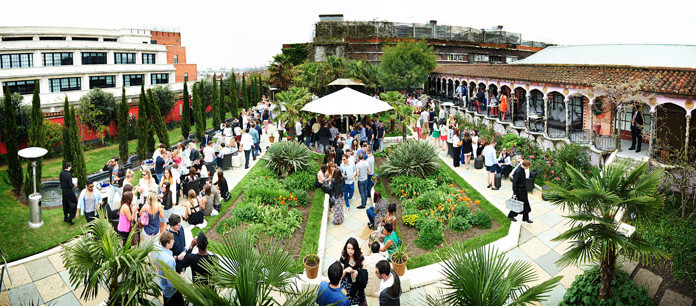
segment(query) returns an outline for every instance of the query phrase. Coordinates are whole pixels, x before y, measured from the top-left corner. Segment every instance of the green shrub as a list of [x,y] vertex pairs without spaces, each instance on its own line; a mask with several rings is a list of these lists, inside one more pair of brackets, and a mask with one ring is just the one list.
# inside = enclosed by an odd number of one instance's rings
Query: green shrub
[[416,245],[422,249],[431,250],[442,243],[444,240],[444,235],[442,227],[439,222],[432,218],[420,218],[417,222],[419,226],[419,237],[415,241]]
[[[654,221],[644,224],[637,224],[637,232],[648,242],[667,252],[671,255],[671,270],[675,278],[680,282],[686,279],[696,283],[696,220],[692,219],[684,219],[677,217],[676,212],[669,209],[666,209],[657,215]],[[667,205],[676,200],[675,197],[668,197]]]
[[[302,214],[297,208],[290,209],[286,214],[281,212],[270,210],[266,211],[268,212],[264,219],[265,223],[268,227],[266,233],[277,238],[287,238],[291,237],[294,231],[299,228],[302,222]],[[279,218],[279,213],[282,218]]]
[[257,176],[253,176],[249,177],[249,179],[246,184],[246,189],[255,188],[260,188],[279,189],[283,189],[283,186],[277,178],[271,176],[259,175]]
[[469,216],[469,219],[472,224],[480,228],[481,229],[488,229],[492,227],[492,222],[490,216],[483,211],[477,211]]
[[314,184],[316,181],[316,174],[308,171],[299,171],[301,172],[296,172],[289,175],[284,179],[283,184],[287,190],[308,190],[313,189]]
[[454,216],[449,220],[448,227],[451,230],[455,232],[462,233],[468,230],[473,227],[472,226],[471,221],[470,222],[469,218],[458,216]]
[[468,218],[471,213],[470,208],[465,205],[461,205],[461,204],[457,206],[454,211],[454,215],[460,217]]
[[241,220],[236,216],[232,216],[234,217],[225,220],[218,224],[218,225],[215,229],[217,233],[222,234],[228,233],[232,229],[237,227],[241,222]]
[[413,177],[403,175],[399,175],[392,178],[390,185],[391,193],[399,200],[416,198],[425,191],[435,189],[435,183],[430,180]]
[[402,215],[414,214],[418,214],[419,212],[416,207],[415,204],[414,200],[410,199],[406,199],[401,202],[402,210]]
[[638,306],[643,305],[653,305],[653,301],[648,295],[647,289],[641,286],[637,286],[627,273],[621,270],[617,270],[612,284],[612,294],[610,298],[606,300],[599,300],[598,297],[601,285],[600,278],[600,274],[597,268],[595,267],[576,277],[574,281],[563,297],[563,299],[559,305],[634,305]]
[[414,200],[415,208],[419,210],[427,210],[434,209],[439,201],[439,193],[435,190],[431,190],[425,192]]
[[313,159],[312,152],[303,144],[293,141],[283,141],[272,144],[262,159],[267,162],[267,167],[275,172],[282,177],[286,177],[291,173],[311,169]]
[[445,169],[438,168],[437,172],[427,177],[427,179],[434,182],[436,186],[445,186],[449,185],[453,183],[453,180],[445,170]]
[[431,144],[427,142],[412,140],[399,144],[389,156],[386,161],[382,164],[382,174],[388,177],[403,175],[421,178],[425,178],[437,172],[439,168],[439,150]]
[[309,201],[306,192],[299,192],[302,194],[299,196],[295,193],[290,192],[282,189],[263,187],[255,187],[246,191],[244,196],[245,200],[256,201],[262,204],[273,205],[287,205],[291,207],[306,206]]
[[587,152],[587,148],[578,144],[572,143],[563,146],[552,151],[550,150],[544,153],[533,160],[533,167],[537,173],[537,182],[544,184],[545,181],[552,181],[563,186],[567,186],[570,182],[570,178],[565,170],[567,164],[571,165],[583,173],[587,173],[591,170],[590,158]]
[[260,214],[261,208],[256,204],[251,202],[247,202],[242,205],[235,207],[232,212],[233,216],[240,220],[244,222],[255,223],[262,222]]

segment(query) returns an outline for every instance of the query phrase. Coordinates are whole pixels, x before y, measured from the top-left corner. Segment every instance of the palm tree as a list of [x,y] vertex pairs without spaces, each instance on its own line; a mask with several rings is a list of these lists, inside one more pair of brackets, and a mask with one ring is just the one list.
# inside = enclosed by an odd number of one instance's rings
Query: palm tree
[[[162,263],[164,275],[185,298],[193,305],[232,305],[236,306],[275,305],[312,305],[317,296],[316,291],[307,289],[303,291],[298,290],[294,284],[296,260],[276,242],[268,242],[255,247],[257,240],[254,236],[243,230],[237,230],[223,237],[219,246],[215,248],[217,259],[211,264],[205,263],[204,268],[211,273],[210,284],[214,287],[221,289],[220,291],[201,285],[193,285],[184,280],[178,273],[166,265]],[[271,296],[272,290],[285,294],[287,300],[282,304]]]
[[295,122],[299,122],[308,116],[306,112],[302,112],[301,109],[310,101],[312,96],[306,87],[291,87],[290,89],[276,94],[276,109],[279,110],[284,109],[284,111],[278,111],[274,118],[276,122],[286,122],[290,128],[287,130],[290,137],[294,140],[295,134]]
[[289,83],[292,78],[292,65],[290,62],[290,57],[286,55],[281,53],[274,56],[272,61],[268,68],[270,75],[270,82],[282,90],[287,88]]
[[428,295],[428,302],[430,306],[441,305],[476,305],[494,306],[503,305],[509,302],[512,305],[524,305],[544,301],[548,295],[545,295],[553,289],[561,278],[560,276],[547,280],[535,286],[529,287],[528,283],[536,280],[537,276],[530,263],[519,260],[511,262],[493,247],[482,247],[472,251],[461,244],[457,244],[442,255],[438,255],[444,264],[443,273],[446,278],[443,282],[447,289],[447,293],[440,292],[442,299],[438,300]]
[[100,287],[107,288],[109,295],[107,305],[135,305],[152,304],[146,296],[159,296],[160,288],[156,282],[157,276],[153,266],[147,262],[148,256],[154,249],[153,243],[149,241],[141,243],[137,246],[130,248],[133,231],[124,246],[111,225],[103,216],[91,222],[85,226],[84,235],[73,244],[67,244],[62,255],[63,263],[68,272],[71,285],[75,287],[85,286],[80,297],[87,300],[96,298],[98,291]]
[[565,168],[571,180],[569,189],[564,188],[559,185],[547,182],[551,188],[548,194],[549,201],[571,212],[567,217],[571,223],[571,228],[554,239],[555,241],[570,240],[573,245],[559,258],[558,263],[564,265],[576,263],[599,262],[601,277],[600,299],[608,299],[611,295],[611,283],[615,274],[617,254],[620,248],[630,260],[642,258],[648,260],[668,257],[665,252],[643,240],[638,234],[628,236],[618,227],[621,223],[629,221],[634,224],[646,221],[664,204],[664,195],[658,191],[657,187],[663,176],[661,171],[647,172],[647,163],[643,163],[632,169],[627,162],[619,162],[605,167],[600,171],[591,171],[586,175],[570,165]]
[[382,100],[390,104],[394,109],[392,114],[397,118],[390,118],[390,122],[391,130],[395,129],[395,119],[399,118],[402,126],[402,133],[403,141],[406,141],[407,133],[407,127],[415,122],[419,117],[415,112],[415,108],[409,105],[406,101],[404,96],[400,93],[396,91],[389,91],[380,95],[381,99]]

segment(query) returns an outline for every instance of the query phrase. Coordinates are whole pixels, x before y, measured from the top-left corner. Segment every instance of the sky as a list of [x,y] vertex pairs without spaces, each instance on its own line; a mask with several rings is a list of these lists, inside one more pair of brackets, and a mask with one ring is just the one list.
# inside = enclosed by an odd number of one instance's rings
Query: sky
[[226,67],[230,68],[259,67],[267,65],[274,55],[280,52],[283,43],[310,42],[319,14],[343,14],[345,20],[365,21],[374,20],[426,23],[430,20],[437,20],[437,24],[487,28],[503,25],[505,30],[522,34],[523,40],[533,40],[565,45],[582,44],[626,43],[681,44],[696,45],[696,1],[690,0],[633,1],[613,0],[560,1],[542,0],[512,1],[504,0],[492,1],[352,0],[348,1],[320,0],[246,0],[242,1],[120,0],[115,1],[73,0],[33,0],[29,6],[26,1],[3,1],[3,16],[0,22],[1,26],[67,26],[105,28],[128,28],[177,27],[181,33],[183,45],[187,48],[187,63],[198,63],[198,69]]

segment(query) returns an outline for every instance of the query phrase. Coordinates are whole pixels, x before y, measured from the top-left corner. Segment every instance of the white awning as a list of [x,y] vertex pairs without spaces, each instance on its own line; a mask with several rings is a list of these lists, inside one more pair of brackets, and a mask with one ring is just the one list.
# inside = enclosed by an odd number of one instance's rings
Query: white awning
[[331,94],[315,100],[305,105],[301,110],[326,115],[359,115],[373,114],[386,111],[393,109],[389,104],[380,100],[359,92],[347,87]]
[[345,78],[339,78],[326,85],[329,86],[366,86],[361,82],[356,80]]

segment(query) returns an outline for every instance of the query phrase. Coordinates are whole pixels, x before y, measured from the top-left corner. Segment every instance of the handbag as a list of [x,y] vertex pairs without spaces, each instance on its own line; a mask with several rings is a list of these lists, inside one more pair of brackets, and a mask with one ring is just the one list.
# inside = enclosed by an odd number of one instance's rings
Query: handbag
[[517,200],[513,198],[511,198],[506,201],[506,207],[510,210],[514,212],[519,213],[523,211],[524,207],[524,202]]
[[334,196],[330,196],[329,199],[329,207],[332,208],[334,206],[336,202],[334,198],[332,197]]
[[328,194],[331,193],[332,189],[332,185],[330,180],[326,180],[321,186],[321,188],[323,192]]
[[148,226],[149,224],[149,218],[147,213],[144,213],[140,215],[140,223],[141,227]]

